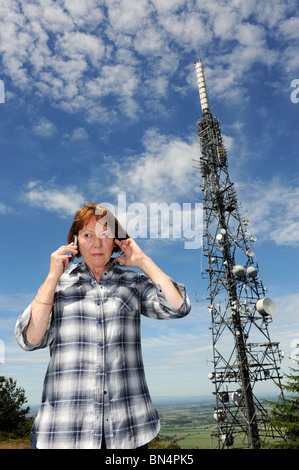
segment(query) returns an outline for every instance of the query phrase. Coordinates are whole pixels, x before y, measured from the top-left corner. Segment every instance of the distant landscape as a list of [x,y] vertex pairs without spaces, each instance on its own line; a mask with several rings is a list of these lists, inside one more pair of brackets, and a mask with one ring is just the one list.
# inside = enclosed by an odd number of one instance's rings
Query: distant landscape
[[[169,448],[169,446],[175,446],[172,448],[191,449],[216,449],[218,444],[216,437],[213,435],[216,430],[216,424],[213,417],[215,404],[215,400],[213,396],[202,396],[198,397],[154,397],[153,402],[159,414],[161,422],[161,429],[158,438],[151,443],[150,448]],[[32,405],[30,408],[30,415],[35,416],[40,405]],[[23,448],[21,443],[10,445],[9,448]],[[272,396],[268,396],[264,399],[276,399]],[[29,440],[26,444],[25,448],[29,448]],[[0,448],[5,448],[3,441]]]
[[[154,398],[154,403],[160,417],[161,423],[160,439],[167,445],[174,443],[182,449],[218,449],[218,439],[215,435],[216,429],[216,423],[213,416],[215,404],[215,398],[211,395],[207,396],[178,398],[164,397]],[[259,399],[271,400],[276,401],[277,396],[272,394],[267,394]],[[242,446],[237,438],[234,443],[234,447]]]
[[161,425],[160,438],[167,443],[171,442],[176,444],[182,449],[208,449],[217,447],[217,441],[211,436],[215,428],[215,421],[213,417],[214,408],[215,404],[212,396],[208,397],[196,397],[181,399],[167,399],[154,401],[155,405],[160,417]]

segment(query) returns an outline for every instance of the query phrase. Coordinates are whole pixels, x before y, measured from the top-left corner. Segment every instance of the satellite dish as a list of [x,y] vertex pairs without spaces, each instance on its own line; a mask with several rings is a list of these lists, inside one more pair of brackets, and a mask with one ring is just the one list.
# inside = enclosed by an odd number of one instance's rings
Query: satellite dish
[[216,410],[215,411],[213,416],[216,421],[221,422],[225,420],[226,415],[224,411],[225,410],[218,409]]
[[257,268],[253,266],[249,266],[247,269],[247,273],[249,277],[254,277],[256,276],[258,272]]
[[255,242],[257,241],[257,237],[255,236],[251,236],[250,239],[250,241]]
[[246,255],[250,257],[253,257],[255,254],[253,250],[251,249],[250,249],[246,251]]
[[241,389],[239,389],[231,393],[231,399],[234,404],[234,405],[239,406],[241,404],[242,398],[242,393]]
[[222,402],[223,403],[227,403],[229,400],[229,396],[228,392],[220,392],[219,395],[219,397]]
[[257,311],[262,315],[273,315],[276,309],[275,304],[270,298],[262,298],[264,299],[259,299],[256,304]]
[[234,275],[238,277],[242,277],[244,273],[245,269],[242,265],[235,265],[232,270]]
[[225,235],[226,234],[226,230],[225,229],[221,229],[220,231],[222,235]]
[[216,235],[216,239],[218,240],[222,240],[223,236],[220,232],[219,234]]

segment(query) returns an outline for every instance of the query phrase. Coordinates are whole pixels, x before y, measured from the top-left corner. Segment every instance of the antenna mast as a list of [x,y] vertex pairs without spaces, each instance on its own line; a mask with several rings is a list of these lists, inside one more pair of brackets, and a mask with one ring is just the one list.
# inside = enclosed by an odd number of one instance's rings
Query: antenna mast
[[283,354],[279,349],[279,343],[271,342],[268,330],[275,308],[273,301],[266,297],[266,293],[252,247],[257,238],[246,233],[250,222],[241,215],[236,193],[228,172],[227,153],[223,143],[219,120],[210,113],[204,71],[201,61],[197,59],[195,63],[201,106],[203,113],[197,124],[201,153],[199,162],[203,183],[203,208],[204,216],[203,253],[207,262],[207,267],[203,274],[209,281],[210,307],[212,324],[213,356],[214,369],[209,376],[215,387],[216,404],[214,416],[217,424],[218,447],[222,448],[232,446],[236,435],[245,447],[258,448],[270,437],[284,437],[280,429],[275,429],[270,425],[267,412],[253,391],[258,381],[271,380],[280,387],[280,394],[283,399],[279,367]]

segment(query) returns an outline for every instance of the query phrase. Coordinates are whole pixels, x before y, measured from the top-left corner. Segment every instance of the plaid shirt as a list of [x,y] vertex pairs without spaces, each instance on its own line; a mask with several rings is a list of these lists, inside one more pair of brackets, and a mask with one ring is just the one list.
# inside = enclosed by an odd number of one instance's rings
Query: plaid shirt
[[130,449],[142,446],[156,436],[160,428],[159,416],[153,406],[146,382],[141,350],[140,331],[140,314],[157,319],[167,319],[184,317],[190,310],[189,300],[182,284],[174,283],[184,297],[184,304],[177,310],[169,303],[158,285],[152,283],[145,275],[121,268],[114,259],[111,266],[103,273],[99,285],[90,270],[84,262],[74,264],[61,276],[56,289],[53,307],[47,331],[39,345],[30,345],[26,340],[26,331],[31,315],[31,304],[19,317],[16,326],[16,340],[23,349],[29,351],[50,346],[50,360],[45,378],[41,405],[32,429],[31,439],[33,447],[51,449],[100,448],[104,429],[107,449]]

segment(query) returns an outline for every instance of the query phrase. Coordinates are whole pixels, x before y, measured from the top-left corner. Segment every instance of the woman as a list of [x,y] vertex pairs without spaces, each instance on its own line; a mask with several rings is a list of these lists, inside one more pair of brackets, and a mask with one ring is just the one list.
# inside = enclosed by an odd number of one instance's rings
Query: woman
[[[140,249],[136,242],[123,233],[117,221],[103,206],[88,204],[77,211],[68,236],[69,245],[61,247],[52,254],[48,276],[32,302],[20,316],[16,325],[16,338],[22,348],[29,351],[50,346],[50,360],[45,379],[41,405],[33,427],[31,439],[33,448],[85,448],[132,449],[142,447],[157,435],[160,425],[157,413],[152,404],[145,379],[140,342],[140,314],[157,319],[181,318],[189,313],[190,305],[184,286],[174,282]],[[66,272],[70,259],[73,255],[84,257],[82,262],[72,264]],[[123,269],[122,266],[139,268],[143,273]],[[111,258],[112,253],[123,252],[122,256]],[[77,235],[77,245],[73,243]]]

